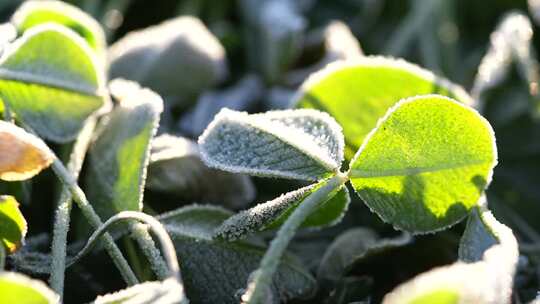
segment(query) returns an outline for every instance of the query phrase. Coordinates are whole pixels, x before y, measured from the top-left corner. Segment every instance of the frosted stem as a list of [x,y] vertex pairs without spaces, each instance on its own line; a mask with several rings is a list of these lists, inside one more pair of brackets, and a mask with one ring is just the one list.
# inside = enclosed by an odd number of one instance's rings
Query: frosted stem
[[[86,196],[82,190],[78,185],[76,179],[67,169],[52,150],[48,149],[53,158],[52,168],[55,173],[64,186],[69,190],[74,200],[82,211],[83,215],[94,228],[100,227],[103,223],[87,199]],[[119,270],[123,278],[128,285],[133,285],[138,284],[138,280],[130,266],[120,250],[114,242],[114,240],[108,233],[103,235],[104,246],[116,266]],[[26,131],[37,136],[33,129],[21,122],[20,122]]]
[[0,271],[4,271],[5,267],[6,252],[5,248],[3,244],[0,244]]
[[288,245],[294,236],[297,230],[309,215],[322,203],[326,201],[329,195],[347,181],[348,177],[341,173],[339,173],[333,177],[322,187],[307,197],[292,213],[279,230],[276,236],[272,241],[269,248],[262,259],[259,267],[252,275],[252,277],[248,283],[247,289],[242,298],[242,303],[255,304],[265,304],[265,300],[268,296],[267,292],[270,288],[273,278],[273,276]]
[[180,271],[178,261],[173,243],[165,229],[161,223],[153,217],[142,212],[128,211],[123,211],[110,218],[93,233],[85,246],[77,255],[73,260],[69,262],[68,266],[72,265],[89,252],[95,244],[97,239],[103,234],[105,234],[107,229],[112,225],[118,222],[128,220],[136,220],[142,222],[150,227],[157,237],[161,245],[163,254],[169,269],[167,277],[173,277],[181,281]]
[[[49,283],[52,289],[62,298],[64,286],[67,238],[70,222],[70,214],[72,207],[72,196],[69,190],[66,186],[62,186],[60,197],[56,205],[56,209],[52,244],[51,249],[52,253],[51,275],[49,279]],[[73,147],[67,167],[70,173],[77,179],[83,164],[85,155],[87,150],[94,130],[96,125],[96,118],[92,117],[86,123],[84,127],[81,131]]]
[[152,269],[156,275],[160,280],[165,279],[169,275],[169,271],[166,264],[161,255],[159,250],[157,249],[154,241],[148,231],[148,229],[146,226],[139,223],[133,223],[129,225],[133,236],[141,248],[143,252],[149,261]]

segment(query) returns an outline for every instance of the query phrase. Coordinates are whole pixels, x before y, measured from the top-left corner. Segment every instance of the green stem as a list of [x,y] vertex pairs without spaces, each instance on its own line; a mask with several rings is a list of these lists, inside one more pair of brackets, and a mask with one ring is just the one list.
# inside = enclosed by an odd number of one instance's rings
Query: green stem
[[73,260],[68,263],[68,267],[72,265],[89,252],[95,244],[97,239],[102,235],[107,234],[106,230],[112,225],[120,221],[135,220],[142,222],[150,227],[155,234],[161,244],[164,257],[168,267],[168,271],[166,277],[172,277],[177,279],[181,283],[181,278],[179,266],[174,245],[167,232],[161,223],[153,217],[142,212],[130,211],[123,211],[118,213],[110,218],[103,224],[95,230],[88,240],[85,246],[77,255]]
[[6,268],[5,267],[6,251],[4,245],[2,244],[0,244],[0,271],[2,271]]
[[168,276],[169,272],[167,266],[155,244],[155,243],[148,231],[148,228],[144,225],[137,223],[131,223],[130,228],[132,234],[150,263],[153,271],[160,280],[164,279]]
[[[49,279],[49,283],[52,289],[62,298],[64,286],[67,238],[70,222],[70,214],[72,207],[72,196],[69,190],[66,186],[62,186],[61,194],[56,208],[52,245],[52,254],[51,275]],[[71,153],[69,161],[67,165],[69,171],[76,180],[78,178],[92,135],[96,125],[96,118],[93,117],[88,120],[78,136]]]
[[[59,159],[55,156],[52,165],[53,170],[62,182],[69,190],[75,202],[77,203],[83,214],[91,225],[96,229],[103,225],[103,223],[87,199],[83,191],[77,184],[73,176],[67,170]],[[111,257],[115,265],[120,271],[123,278],[128,285],[133,285],[138,284],[138,280],[133,271],[117,246],[114,242],[114,240],[108,233],[104,233],[103,238],[105,248]]]
[[[49,153],[53,156],[52,169],[63,184],[70,192],[78,206],[89,223],[96,229],[102,225],[103,223],[87,199],[86,196],[82,190],[78,185],[76,179],[67,169],[50,148]],[[138,280],[133,271],[110,235],[107,233],[103,235],[104,246],[116,266],[119,270],[123,278],[128,285],[133,285],[138,284]],[[37,136],[33,129],[21,122],[19,123],[29,132]]]
[[242,297],[242,303],[255,304],[261,304],[266,303],[265,299],[270,295],[266,294],[269,290],[273,279],[273,276],[288,245],[294,236],[297,230],[305,220],[319,205],[327,200],[330,194],[341,186],[348,180],[348,176],[339,173],[333,177],[322,187],[307,197],[292,213],[279,230],[276,236],[271,243],[262,260],[259,267],[252,275],[246,291]]

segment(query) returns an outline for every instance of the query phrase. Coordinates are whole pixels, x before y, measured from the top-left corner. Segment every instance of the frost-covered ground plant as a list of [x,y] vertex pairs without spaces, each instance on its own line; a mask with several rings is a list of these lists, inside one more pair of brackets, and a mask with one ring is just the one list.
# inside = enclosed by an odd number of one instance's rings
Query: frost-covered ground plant
[[[29,1],[0,1],[0,14],[5,20],[0,29],[0,303],[333,303],[525,303],[537,297],[540,230],[529,203],[538,197],[536,174],[538,150],[538,82],[540,78],[533,33],[535,26],[523,12],[515,11],[505,14],[487,41],[486,54],[462,52],[455,65],[458,29],[452,15],[455,2],[411,0],[409,10],[400,9],[401,2],[254,0],[228,1],[179,1],[176,10],[162,9],[165,2],[136,2],[115,0]],[[385,55],[403,56],[468,85],[470,91],[417,65],[393,57],[364,55],[380,48]],[[157,22],[154,9],[178,16]],[[394,5],[399,8],[399,19],[392,18]],[[532,13],[539,5],[529,0]]]

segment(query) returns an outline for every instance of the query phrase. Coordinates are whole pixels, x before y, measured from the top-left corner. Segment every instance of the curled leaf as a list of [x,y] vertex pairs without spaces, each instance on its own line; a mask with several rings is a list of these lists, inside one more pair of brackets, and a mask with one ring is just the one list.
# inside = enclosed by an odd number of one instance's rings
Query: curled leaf
[[0,59],[0,95],[5,104],[23,121],[43,137],[58,142],[66,142],[72,140],[80,130],[87,118],[105,105],[103,82],[103,72],[99,67],[91,50],[81,37],[70,30],[57,24],[49,23],[33,27],[26,31],[23,36],[7,47]]
[[[262,231],[269,229],[276,228],[283,224],[291,213],[302,203],[304,199],[324,185],[326,181],[321,182],[286,193],[275,199],[265,203],[259,204],[254,207],[236,214],[228,219],[216,229],[216,236],[229,240],[234,240],[243,238],[251,233]],[[347,210],[348,205],[350,201],[349,192],[345,186],[342,186],[332,193],[311,215],[307,217],[302,226],[305,227],[321,227],[330,226],[339,223]]]
[[52,0],[40,1],[26,1],[20,6],[12,17],[11,21],[16,27],[19,33],[23,33],[27,30],[35,26],[46,23],[56,23],[67,27],[76,32],[87,41],[92,48],[100,53],[104,51],[106,44],[104,33],[99,24],[88,14],[76,7],[65,2]]
[[[490,304],[506,304],[511,303],[511,297],[513,278],[519,255],[517,242],[510,229],[497,221],[489,211],[476,207],[471,213],[468,224],[461,246],[477,246],[475,238],[496,237],[497,243],[488,248],[478,249],[485,250],[480,260],[469,264],[459,261],[449,266],[440,267],[420,275],[399,286],[393,291],[385,296],[383,304],[404,303],[467,303]],[[476,253],[466,258],[476,258]],[[471,226],[482,227],[480,230]],[[464,253],[464,248],[459,251]]]
[[493,130],[487,121],[472,109],[446,97],[435,95],[425,95],[402,100],[387,113],[378,123],[376,128],[370,133],[352,161],[350,174],[353,187],[366,204],[386,222],[390,223],[399,229],[415,233],[426,233],[443,229],[462,220],[473,206],[477,205],[482,193],[491,180],[493,169],[497,161],[497,153]]
[[30,304],[55,304],[59,303],[59,296],[47,287],[43,282],[32,279],[24,275],[12,272],[0,272],[0,303],[7,303]]
[[107,218],[121,211],[140,211],[142,208],[143,192],[145,184],[147,167],[149,162],[150,156],[151,141],[156,132],[159,122],[159,117],[163,108],[163,103],[160,97],[152,91],[135,87],[131,84],[124,81],[117,81],[117,87],[125,88],[122,83],[128,87],[125,92],[121,90],[117,93],[113,86],[112,95],[118,97],[119,104],[99,126],[98,137],[89,150],[89,172],[87,180],[88,189],[87,193],[98,213],[103,218]]
[[9,253],[13,253],[15,251],[23,244],[27,229],[27,223],[19,208],[19,204],[14,197],[2,195],[0,198],[0,239]]
[[197,144],[189,139],[167,135],[161,135],[153,140],[151,156],[146,184],[148,188],[156,191],[173,193],[185,200],[213,203],[220,203],[233,208],[243,208],[255,198],[255,188],[250,178],[244,175],[234,174],[209,168],[202,162]]
[[459,86],[424,69],[400,59],[387,58],[378,56],[369,56],[355,59],[335,62],[328,65],[320,71],[311,75],[303,84],[293,101],[293,107],[300,108],[312,108],[327,112],[342,126],[346,142],[345,155],[348,160],[352,158],[368,134],[376,125],[378,120],[394,105],[401,99],[417,95],[432,94],[438,94],[448,96],[466,104],[472,105],[472,98]]
[[4,121],[0,121],[0,179],[8,181],[13,181],[24,180],[32,177],[37,174],[42,170],[46,168],[52,163],[53,157],[49,149],[42,140],[37,137],[10,123]]
[[328,114],[312,110],[296,110],[274,111],[258,114],[249,115],[244,112],[239,112],[223,109],[214,119],[199,139],[202,158],[210,167],[233,172],[261,176],[289,178],[315,181],[330,175],[339,170],[343,157],[343,139],[340,126]]

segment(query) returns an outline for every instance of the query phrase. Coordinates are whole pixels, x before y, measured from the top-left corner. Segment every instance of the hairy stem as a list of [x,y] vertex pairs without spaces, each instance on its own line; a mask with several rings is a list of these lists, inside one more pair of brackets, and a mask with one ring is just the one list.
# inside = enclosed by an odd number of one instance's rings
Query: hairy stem
[[[67,170],[59,159],[55,157],[52,164],[52,168],[64,185],[69,189],[74,200],[75,201],[85,217],[92,226],[96,229],[104,224],[103,223],[87,199],[86,196],[82,190],[77,184],[74,178]],[[128,285],[134,285],[138,283],[138,280],[133,271],[117,246],[114,242],[114,240],[107,232],[103,236],[104,246],[111,257],[114,263],[120,271],[123,278]]]
[[106,234],[106,230],[112,225],[121,221],[132,220],[136,220],[148,225],[155,234],[161,245],[163,254],[165,258],[168,268],[168,272],[167,277],[172,277],[178,279],[180,283],[181,281],[180,271],[178,261],[173,243],[162,224],[152,216],[140,212],[132,211],[123,211],[110,218],[91,235],[85,246],[77,255],[73,260],[69,262],[68,266],[72,265],[89,252],[95,244],[97,239],[103,234]]
[[[87,199],[83,191],[78,185],[75,177],[69,172],[53,151],[49,149],[50,154],[54,157],[52,165],[52,169],[63,184],[63,188],[67,188],[80,208],[83,214],[91,225],[96,228],[100,226],[103,223]],[[123,278],[128,285],[134,285],[138,283],[138,280],[133,271],[112,238],[109,234],[104,234],[103,239],[105,248],[111,257],[114,263],[119,270]],[[37,136],[36,132],[22,121],[20,123],[26,131]]]
[[[52,168],[55,173],[64,186],[68,189],[73,197],[73,199],[81,210],[83,215],[94,228],[100,227],[103,223],[87,199],[86,196],[82,190],[78,185],[76,179],[67,169],[52,150],[48,149],[53,158]],[[116,266],[119,270],[123,278],[128,285],[133,285],[138,284],[138,280],[130,266],[111,236],[108,233],[103,236],[104,246]],[[21,122],[21,125],[29,132],[37,136],[35,132],[28,126]]]
[[156,247],[154,241],[148,231],[148,228],[144,225],[137,223],[130,223],[130,229],[133,236],[141,248],[146,257],[149,261],[153,271],[160,280],[164,279],[168,276],[169,272],[166,264],[161,255],[159,250]]
[[273,276],[288,245],[294,236],[297,230],[309,215],[322,203],[326,201],[330,194],[344,184],[349,179],[346,175],[339,173],[332,178],[322,187],[307,197],[292,213],[279,230],[276,236],[272,241],[269,248],[262,259],[259,267],[252,275],[246,291],[242,297],[242,303],[255,304],[262,304],[266,303],[265,299],[269,296],[267,293],[270,288],[273,278]]
[[[51,275],[49,279],[49,283],[52,289],[62,298],[64,286],[67,238],[70,222],[70,214],[72,207],[72,196],[69,190],[66,186],[62,186],[60,197],[56,205],[56,209],[52,244],[52,254]],[[91,137],[96,125],[96,118],[93,117],[88,120],[78,136],[71,153],[67,168],[76,180],[77,179],[83,164],[85,155],[89,145]]]

